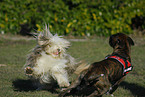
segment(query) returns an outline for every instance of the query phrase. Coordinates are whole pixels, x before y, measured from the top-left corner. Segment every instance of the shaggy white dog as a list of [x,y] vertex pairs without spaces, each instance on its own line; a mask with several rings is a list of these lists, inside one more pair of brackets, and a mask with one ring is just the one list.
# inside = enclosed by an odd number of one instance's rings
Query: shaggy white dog
[[64,39],[60,36],[51,34],[48,27],[46,26],[44,30],[37,35],[37,42],[38,44],[36,46],[28,56],[25,66],[25,71],[26,75],[28,75],[35,81],[35,85],[37,85],[38,89],[51,88],[54,84],[56,82],[58,83],[59,87],[67,87],[70,85],[69,80],[69,74],[77,68],[75,59],[68,54],[66,52],[66,47],[67,49],[70,45],[70,42]]

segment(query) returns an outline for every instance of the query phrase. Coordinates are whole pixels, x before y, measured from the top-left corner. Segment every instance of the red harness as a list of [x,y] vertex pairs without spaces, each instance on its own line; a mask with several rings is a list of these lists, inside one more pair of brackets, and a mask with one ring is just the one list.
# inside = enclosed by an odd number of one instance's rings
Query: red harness
[[115,59],[122,64],[123,68],[123,75],[125,75],[129,73],[129,70],[130,72],[133,68],[130,62],[129,61],[117,56],[113,55],[109,56],[108,55],[105,59],[111,58]]

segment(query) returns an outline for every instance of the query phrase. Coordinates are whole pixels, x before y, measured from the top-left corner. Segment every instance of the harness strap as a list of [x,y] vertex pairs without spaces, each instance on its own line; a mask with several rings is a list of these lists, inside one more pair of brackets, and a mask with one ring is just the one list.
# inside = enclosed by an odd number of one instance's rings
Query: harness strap
[[133,68],[130,62],[129,61],[122,58],[118,56],[114,55],[109,55],[111,56],[107,56],[105,59],[111,58],[115,59],[122,64],[123,68],[123,75],[125,75],[129,73],[129,70],[130,72]]

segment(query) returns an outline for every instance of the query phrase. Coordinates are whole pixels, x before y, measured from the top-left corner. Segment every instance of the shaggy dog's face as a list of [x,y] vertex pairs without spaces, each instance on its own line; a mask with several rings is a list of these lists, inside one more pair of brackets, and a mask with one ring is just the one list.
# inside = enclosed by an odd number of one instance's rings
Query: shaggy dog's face
[[65,52],[66,48],[68,48],[70,46],[70,42],[64,39],[57,35],[51,36],[53,37],[48,37],[40,35],[38,37],[38,44],[41,48],[42,46],[42,48],[45,52],[46,54],[51,55],[54,57],[61,57],[64,52]]
[[53,43],[49,43],[51,44],[47,44],[44,48],[44,51],[47,52],[45,53],[49,55],[49,54],[53,56],[54,57],[58,57],[64,52],[65,48],[62,49],[62,48],[57,45],[53,45]]

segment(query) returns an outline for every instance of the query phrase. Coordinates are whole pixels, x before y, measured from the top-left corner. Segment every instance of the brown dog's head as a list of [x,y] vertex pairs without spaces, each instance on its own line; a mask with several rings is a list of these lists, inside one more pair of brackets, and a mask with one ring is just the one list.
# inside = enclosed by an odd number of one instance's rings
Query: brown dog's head
[[125,48],[123,47],[130,45],[128,46],[134,45],[134,43],[132,39],[128,36],[122,33],[118,33],[113,35],[112,35],[109,40],[109,42],[110,46],[117,49],[118,47],[118,49]]
[[130,53],[130,49],[133,44],[134,46],[134,43],[132,39],[128,36],[122,33],[118,33],[116,34],[115,34],[111,36],[110,37],[109,42],[110,46],[114,48],[114,52],[121,54],[120,53],[122,54],[123,52],[125,55],[129,55]]

